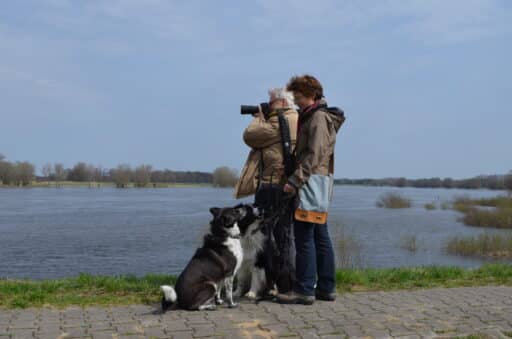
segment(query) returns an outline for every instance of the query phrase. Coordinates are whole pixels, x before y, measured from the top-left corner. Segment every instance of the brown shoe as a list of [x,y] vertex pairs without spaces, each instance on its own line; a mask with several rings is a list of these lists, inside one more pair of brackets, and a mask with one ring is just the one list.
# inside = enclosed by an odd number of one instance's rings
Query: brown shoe
[[313,296],[309,296],[301,294],[294,292],[289,292],[291,293],[283,294],[278,294],[277,297],[277,302],[281,304],[296,304],[311,305],[315,302],[315,297]]

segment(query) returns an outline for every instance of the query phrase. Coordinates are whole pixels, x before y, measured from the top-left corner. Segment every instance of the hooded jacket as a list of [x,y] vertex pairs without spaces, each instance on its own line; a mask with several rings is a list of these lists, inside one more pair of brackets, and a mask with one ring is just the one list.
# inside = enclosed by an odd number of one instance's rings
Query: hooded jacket
[[345,120],[344,112],[340,109],[336,107],[328,108],[326,100],[320,100],[315,107],[304,113],[299,114],[297,137],[297,142],[295,150],[296,162],[296,169],[292,175],[288,178],[288,183],[298,189],[308,181],[309,177],[313,174],[328,175],[334,173],[334,152],[336,140],[336,134]]

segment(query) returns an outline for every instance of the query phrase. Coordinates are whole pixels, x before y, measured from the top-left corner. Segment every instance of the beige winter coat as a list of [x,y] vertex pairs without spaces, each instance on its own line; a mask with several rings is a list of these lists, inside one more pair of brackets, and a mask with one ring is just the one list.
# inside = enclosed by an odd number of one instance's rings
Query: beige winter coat
[[[283,184],[286,182],[286,178],[282,175],[283,159],[283,154],[279,126],[278,115],[274,114],[267,120],[259,118],[254,118],[244,132],[243,137],[244,141],[251,149],[249,155],[243,168],[238,182],[235,187],[234,197],[238,199],[256,193],[258,182],[264,183]],[[284,110],[283,114],[289,124],[291,144],[292,143],[291,151],[293,151],[296,143],[298,113],[294,109]]]

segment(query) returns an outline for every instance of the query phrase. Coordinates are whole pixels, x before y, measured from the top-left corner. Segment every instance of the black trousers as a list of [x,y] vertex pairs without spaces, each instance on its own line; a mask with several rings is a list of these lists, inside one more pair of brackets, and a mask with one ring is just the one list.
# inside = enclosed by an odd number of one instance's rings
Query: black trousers
[[265,270],[267,278],[267,289],[273,289],[276,284],[279,293],[287,293],[293,289],[295,278],[295,264],[293,258],[294,243],[292,229],[294,204],[294,200],[284,196],[283,185],[271,184],[261,184],[255,196],[255,204],[262,209],[266,220],[271,219],[267,223],[265,229],[268,235],[265,250]]

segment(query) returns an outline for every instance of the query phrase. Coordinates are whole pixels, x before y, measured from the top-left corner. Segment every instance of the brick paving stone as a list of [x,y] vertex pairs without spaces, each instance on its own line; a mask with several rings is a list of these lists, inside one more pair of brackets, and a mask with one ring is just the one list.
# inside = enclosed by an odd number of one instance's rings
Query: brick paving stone
[[61,335],[64,331],[68,338],[78,337],[98,339],[125,338],[276,338],[280,337],[299,338],[446,338],[479,334],[494,338],[506,338],[512,331],[512,286],[481,286],[479,287],[437,288],[432,289],[342,293],[335,302],[315,302],[313,306],[295,305],[281,305],[267,301],[256,304],[242,300],[238,308],[232,309],[221,306],[215,311],[196,312],[184,311],[171,311],[160,315],[157,305],[148,305],[68,307],[60,310],[49,307],[18,310],[0,309],[0,339],[27,338],[66,338]]

